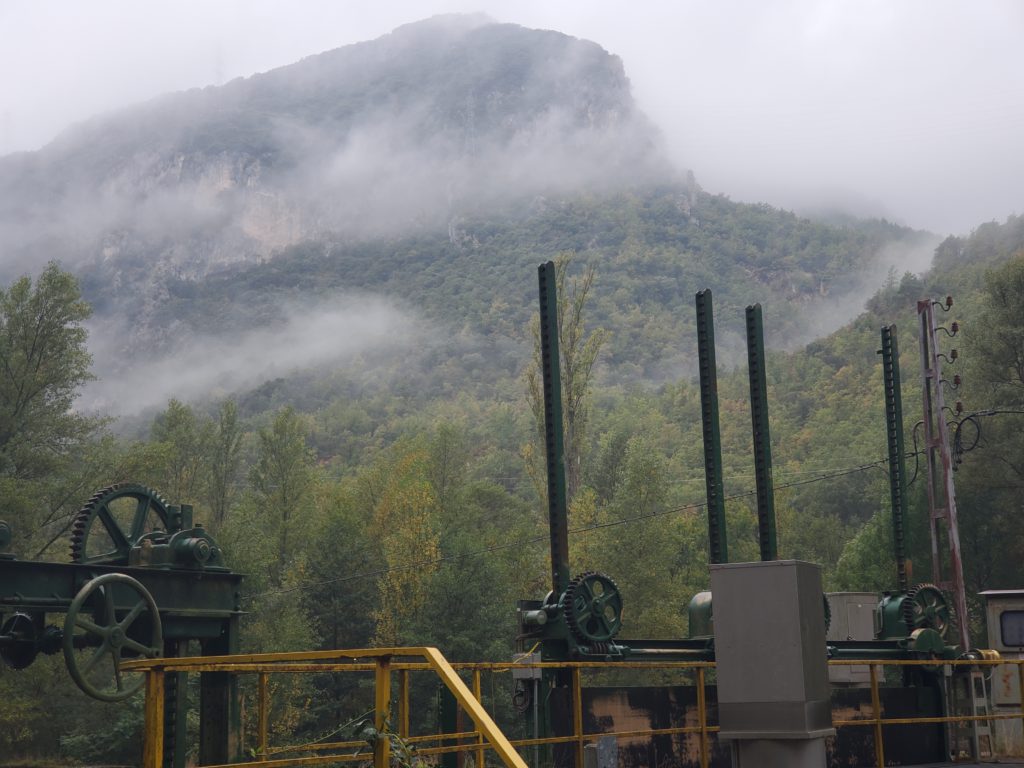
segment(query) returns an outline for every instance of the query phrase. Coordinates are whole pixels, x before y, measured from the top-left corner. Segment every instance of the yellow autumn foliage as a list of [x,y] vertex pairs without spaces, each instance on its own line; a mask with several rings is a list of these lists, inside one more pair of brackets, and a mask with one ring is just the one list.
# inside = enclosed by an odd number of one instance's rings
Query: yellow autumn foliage
[[392,469],[389,480],[373,510],[372,533],[380,543],[386,569],[378,583],[380,603],[377,613],[376,644],[385,646],[398,644],[403,622],[423,608],[431,577],[437,569],[440,550],[436,526],[438,502],[426,473],[428,456],[424,450],[414,450],[399,457]]

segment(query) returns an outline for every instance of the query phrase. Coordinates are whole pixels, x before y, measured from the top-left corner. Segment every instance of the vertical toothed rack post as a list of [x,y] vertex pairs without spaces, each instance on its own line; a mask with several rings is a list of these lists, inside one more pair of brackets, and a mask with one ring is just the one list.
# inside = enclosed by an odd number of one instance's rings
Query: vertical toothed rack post
[[755,472],[758,524],[758,535],[761,561],[777,560],[777,537],[773,490],[772,461],[768,412],[762,309],[760,303],[746,307],[746,328]]

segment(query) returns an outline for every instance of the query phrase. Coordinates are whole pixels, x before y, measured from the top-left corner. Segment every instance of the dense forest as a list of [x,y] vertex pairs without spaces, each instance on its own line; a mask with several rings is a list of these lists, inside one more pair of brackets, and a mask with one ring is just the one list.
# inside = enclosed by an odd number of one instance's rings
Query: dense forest
[[153,271],[148,252],[121,256],[81,271],[83,293],[101,318],[114,318],[127,304],[141,305],[121,330],[118,348],[128,354],[110,363],[115,368],[181,352],[212,326],[225,335],[281,323],[288,305],[349,301],[360,294],[383,295],[415,309],[443,340],[434,342],[420,374],[432,379],[426,395],[443,386],[437,364],[439,357],[460,369],[471,368],[473,356],[484,360],[459,386],[480,385],[486,393],[514,376],[528,345],[525,332],[535,304],[532,271],[537,263],[571,253],[576,271],[592,266],[600,273],[587,313],[592,323],[611,332],[601,362],[606,382],[666,381],[692,369],[693,318],[687,294],[711,286],[723,311],[723,344],[737,361],[740,357],[743,306],[756,301],[778,308],[769,331],[771,345],[793,347],[820,334],[818,326],[838,327],[840,318],[827,319],[835,304],[861,291],[867,274],[883,271],[902,255],[929,250],[935,237],[882,220],[835,223],[811,220],[765,205],[744,204],[703,192],[692,178],[681,182],[635,186],[626,191],[518,198],[503,208],[455,218],[447,228],[428,227],[415,234],[376,239],[325,236],[290,246],[261,264],[236,264],[201,280],[171,274],[160,286],[160,301],[150,306],[138,285]]
[[[372,366],[308,370],[220,401],[170,402],[128,434],[103,418],[75,412],[75,397],[91,376],[84,324],[91,310],[76,279],[53,264],[34,279],[25,277],[0,289],[0,499],[16,534],[11,549],[20,558],[66,560],[70,517],[95,488],[128,479],[157,488],[170,503],[191,502],[244,580],[244,647],[248,650],[285,650],[395,644],[438,645],[451,660],[505,660],[512,651],[515,600],[542,597],[548,587],[547,540],[535,368],[528,354],[508,354],[505,368],[496,370],[471,353],[445,357],[432,377],[374,383],[363,376]],[[1024,479],[1024,367],[1024,219],[1013,218],[940,243],[932,270],[922,277],[894,274],[852,323],[798,350],[771,352],[768,370],[780,555],[822,563],[828,590],[883,590],[893,586],[878,328],[896,322],[900,331],[907,435],[914,435],[919,391],[915,301],[952,293],[963,334],[954,341],[964,409],[956,433],[957,483],[968,590],[1019,587],[1024,535],[1016,524]],[[560,259],[564,392],[574,402],[567,446],[573,571],[602,570],[617,580],[626,602],[626,635],[683,637],[688,598],[708,584],[698,392],[690,375],[625,376],[629,362],[649,374],[661,356],[696,356],[679,348],[676,334],[692,314],[692,295],[678,294],[677,320],[651,321],[638,298],[649,290],[629,268],[614,272],[570,241]],[[58,657],[43,657],[26,671],[0,670],[0,743],[5,753],[97,761],[130,760],[141,705],[96,705],[70,685]],[[719,378],[728,526],[732,560],[757,559],[746,367],[725,365]],[[316,254],[299,247],[245,275],[251,283],[292,285],[316,263],[318,284],[352,273],[358,250]],[[471,322],[506,329],[529,345],[533,270],[510,270],[493,278],[517,285],[522,299],[470,308]],[[331,729],[334,714],[315,706],[317,680],[284,695],[276,726],[291,739]],[[909,531],[918,580],[927,580],[930,569],[921,474],[915,468]],[[424,270],[396,290],[431,296],[439,318],[451,298],[429,286]],[[213,281],[191,289],[197,308],[217,306],[222,289]],[[793,225],[824,264],[806,268],[809,275],[826,268],[829,256],[814,245],[815,224]],[[738,321],[738,297],[724,296],[717,309],[722,325]],[[657,259],[657,248],[648,244],[628,259]],[[768,329],[787,323],[765,302]],[[970,626],[976,640],[984,636],[976,603]],[[706,221],[715,222],[715,198],[706,198]],[[467,279],[484,283],[488,275],[469,272]]]

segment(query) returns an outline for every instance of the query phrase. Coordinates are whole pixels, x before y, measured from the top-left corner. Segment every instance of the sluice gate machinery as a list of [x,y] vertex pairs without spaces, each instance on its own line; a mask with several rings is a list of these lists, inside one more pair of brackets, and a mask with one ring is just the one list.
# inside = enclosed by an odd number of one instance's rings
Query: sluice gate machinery
[[[570,576],[557,307],[553,263],[539,266],[539,298],[552,588],[545,598],[518,602],[518,650],[544,662],[577,661],[710,661],[715,659],[713,600],[711,592],[697,593],[688,605],[689,637],[672,640],[620,639],[624,599],[612,576],[587,569]],[[891,712],[940,717],[949,707],[949,681],[944,679],[942,661],[986,657],[992,654],[960,648],[951,602],[940,588],[930,584],[909,585],[905,540],[906,475],[897,342],[894,326],[881,331],[886,411],[886,428],[896,570],[896,588],[875,597],[871,637],[827,640],[827,657],[836,660],[915,660],[935,663],[902,668],[901,684],[881,688],[881,706]],[[718,410],[712,295],[708,289],[696,295],[697,330],[710,564],[728,563]],[[762,314],[760,304],[746,309],[746,328],[756,487],[758,544],[762,561],[777,560],[777,549]],[[569,680],[566,673],[547,669],[518,681],[515,704],[532,725],[535,739],[563,735],[571,729]],[[949,735],[940,724],[912,726],[904,753],[890,752],[896,764],[934,762],[949,756]],[[860,755],[871,759],[863,734],[841,731],[830,747],[830,761],[839,766]],[[833,708],[870,706],[866,687],[848,686],[833,693]],[[702,695],[714,701],[714,687],[696,694],[668,693],[675,701]],[[551,758],[556,766],[568,763],[556,747]],[[830,620],[830,600],[822,595],[826,626]],[[638,689],[630,689],[630,701],[640,698]]]
[[[11,668],[24,669],[41,654],[63,653],[69,675],[85,694],[106,702],[123,701],[137,692],[144,682],[143,676],[122,671],[122,663],[136,658],[186,656],[193,641],[204,655],[234,653],[238,650],[239,586],[242,577],[226,567],[221,548],[203,527],[194,523],[191,505],[169,506],[155,491],[137,484],[123,483],[104,488],[92,496],[77,513],[70,528],[71,563],[23,561],[6,552],[11,540],[11,527],[0,521],[0,659]],[[221,672],[200,675],[200,762],[222,763],[234,758],[240,717],[235,681]],[[184,675],[169,675],[165,689],[165,723],[164,766],[182,768],[185,763],[184,739],[186,695]]]

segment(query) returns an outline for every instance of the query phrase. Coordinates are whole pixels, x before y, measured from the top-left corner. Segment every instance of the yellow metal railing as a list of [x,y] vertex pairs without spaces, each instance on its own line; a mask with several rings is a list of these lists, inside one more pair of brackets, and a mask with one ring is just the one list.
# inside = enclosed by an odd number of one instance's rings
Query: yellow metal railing
[[960,715],[902,718],[886,718],[882,716],[880,701],[878,667],[899,667],[920,666],[933,667],[947,665],[953,667],[993,667],[1003,665],[1016,665],[1020,690],[1024,695],[1024,659],[991,659],[943,661],[939,660],[832,660],[828,662],[830,666],[869,666],[872,709],[872,717],[832,721],[834,727],[873,726],[876,768],[884,768],[885,762],[883,735],[883,727],[914,724],[964,724],[976,721],[1019,720],[1024,724],[1024,696],[1021,697],[1020,711],[1012,714]]
[[[265,768],[347,761],[365,761],[369,754],[333,755],[270,760],[268,747],[269,695],[267,677],[268,673],[312,671],[347,671],[362,665],[336,662],[345,659],[371,659],[375,678],[374,726],[378,735],[373,744],[373,763],[375,768],[387,768],[390,761],[390,740],[386,735],[391,704],[391,674],[395,658],[423,658],[427,664],[420,666],[436,673],[475,723],[479,737],[477,750],[482,750],[484,739],[508,768],[527,768],[526,764],[458,674],[435,647],[414,647],[312,652],[141,660],[124,665],[129,669],[143,670],[146,675],[145,732],[142,768],[162,768],[164,729],[164,677],[166,673],[201,672],[258,673],[258,739],[260,760],[233,764],[234,768]],[[399,728],[408,731],[408,688],[405,684],[402,696],[405,702],[404,712],[400,706],[399,719],[406,718]],[[320,747],[363,746],[360,742],[316,746]]]
[[[554,662],[449,664],[436,648],[415,647],[140,660],[125,664],[124,668],[142,671],[147,675],[145,711],[145,738],[142,768],[161,768],[163,740],[164,674],[182,672],[222,672],[257,675],[256,761],[232,763],[233,768],[279,768],[351,761],[367,762],[371,757],[366,741],[319,742],[300,746],[276,747],[269,745],[270,675],[280,673],[373,672],[375,677],[374,724],[378,734],[386,734],[391,720],[392,672],[398,675],[396,734],[403,744],[415,747],[417,757],[465,751],[473,753],[475,766],[483,768],[486,749],[492,749],[508,768],[527,768],[516,749],[538,745],[573,744],[576,767],[582,768],[585,743],[609,736],[620,738],[697,734],[700,767],[708,768],[710,760],[709,737],[721,729],[708,723],[705,689],[707,671],[715,666],[713,662]],[[693,672],[697,695],[697,724],[664,728],[585,733],[583,728],[582,673],[586,668],[607,671],[631,670]],[[569,670],[571,678],[572,735],[512,740],[506,739],[481,703],[481,672],[507,672],[514,667]],[[1024,659],[989,659],[964,661],[920,660],[830,660],[829,665],[869,667],[872,717],[832,721],[835,727],[872,727],[877,768],[885,766],[883,727],[911,724],[943,724],[1018,719],[1024,722],[1024,703],[1018,713],[1003,714],[886,718],[882,714],[878,667],[939,666],[991,667],[1005,664],[1016,666],[1021,687],[1024,691]],[[409,731],[410,697],[409,672],[430,670],[438,675],[477,727],[471,731],[412,736]],[[375,768],[389,765],[391,742],[385,735],[374,741],[372,757]],[[332,753],[302,757],[272,758],[276,754],[299,751]],[[471,673],[471,688],[460,678],[459,671]],[[427,746],[440,741],[442,746]]]
[[[611,665],[605,662],[448,663],[436,648],[386,648],[374,649],[146,659],[123,664],[124,668],[143,672],[147,675],[143,768],[161,768],[164,732],[164,674],[216,672],[257,675],[256,760],[229,764],[234,768],[279,768],[351,761],[367,762],[370,758],[366,741],[319,742],[300,746],[276,747],[269,745],[270,675],[280,673],[375,672],[374,726],[379,734],[386,733],[391,713],[391,673],[398,673],[396,733],[403,743],[415,747],[417,757],[467,751],[474,753],[474,765],[483,768],[486,748],[494,750],[503,763],[511,768],[527,768],[515,748],[572,743],[576,765],[582,767],[585,743],[609,736],[624,738],[660,735],[699,734],[700,768],[708,768],[710,756],[709,735],[720,729],[707,723],[707,705],[704,693],[707,670],[715,666],[710,662],[624,662]],[[582,692],[582,670],[589,668],[607,671],[632,670],[694,672],[697,689],[698,721],[696,725],[651,729],[589,733],[583,733]],[[571,678],[573,734],[508,741],[481,704],[481,672],[509,672],[513,667],[569,670]],[[476,725],[475,731],[414,736],[409,735],[409,672],[432,671],[438,675]],[[372,756],[375,768],[384,768],[390,761],[390,739],[377,738]],[[274,754],[299,751],[333,753],[274,759]],[[471,690],[459,676],[459,671],[472,673]],[[465,742],[452,745],[426,746],[432,742]],[[338,750],[354,750],[339,755]]]

